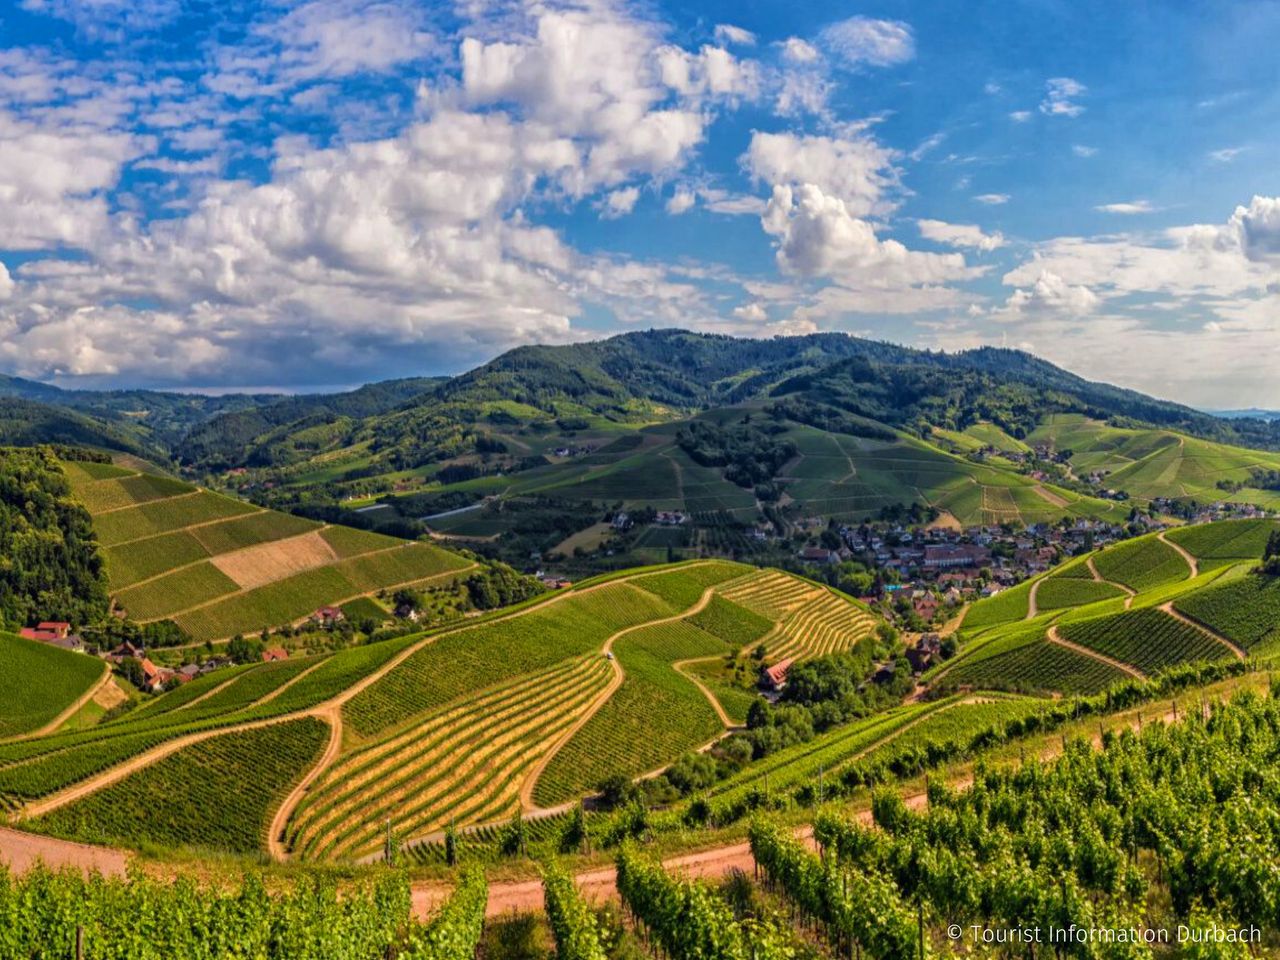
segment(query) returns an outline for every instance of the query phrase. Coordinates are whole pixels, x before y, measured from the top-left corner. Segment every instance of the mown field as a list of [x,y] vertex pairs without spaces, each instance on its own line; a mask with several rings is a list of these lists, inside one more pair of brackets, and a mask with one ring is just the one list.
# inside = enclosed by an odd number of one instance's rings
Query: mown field
[[347,603],[388,589],[449,576],[470,566],[467,560],[431,544],[414,543],[351,528],[332,526],[267,510],[173,480],[104,465],[65,464],[75,492],[94,517],[94,527],[103,546],[110,586],[120,607],[136,620],[174,619],[197,641],[215,640],[301,620],[320,606]]

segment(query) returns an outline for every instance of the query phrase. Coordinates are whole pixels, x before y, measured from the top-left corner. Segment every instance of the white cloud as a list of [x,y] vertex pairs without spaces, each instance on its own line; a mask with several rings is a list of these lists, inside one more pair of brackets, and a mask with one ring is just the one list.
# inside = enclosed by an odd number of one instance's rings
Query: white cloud
[[693,190],[679,186],[667,201],[665,208],[668,213],[674,215],[680,215],[691,209],[696,204],[696,195]]
[[1061,277],[1048,270],[1042,270],[1028,287],[1016,289],[1010,296],[1003,307],[992,314],[994,318],[1007,321],[1023,319],[1028,316],[1082,316],[1093,312],[1101,300],[1086,286],[1069,284]]
[[760,86],[759,71],[753,62],[737,60],[732,54],[720,47],[705,46],[695,55],[675,47],[667,47],[657,53],[663,82],[684,97],[753,98],[758,94]]
[[757,301],[736,307],[732,312],[735,317],[755,323],[760,323],[767,320],[768,316],[764,305]]
[[14,283],[5,264],[0,260],[0,300],[8,299],[12,294],[14,287]]
[[1246,148],[1242,147],[1232,147],[1230,148],[1224,148],[1212,151],[1208,155],[1209,159],[1217,163],[1230,163]]
[[1002,86],[998,83],[993,81],[989,81],[984,84],[984,92],[988,95],[996,95],[1002,92]]
[[[1280,197],[1269,197],[1254,196],[1248,207],[1237,206],[1228,225],[1239,231],[1240,244],[1248,260],[1258,262],[1280,259]],[[1276,280],[1280,284],[1280,275]]]
[[55,246],[90,247],[103,235],[109,219],[105,191],[117,185],[124,163],[150,149],[149,139],[77,125],[55,124],[45,128],[0,111],[0,249],[31,250]]
[[1016,123],[1024,123],[1029,121],[1033,115],[1031,111],[1025,110],[1019,110],[1008,113],[1009,118]]
[[1003,246],[1005,242],[1003,235],[998,231],[988,234],[983,232],[980,227],[973,225],[952,224],[932,219],[919,219],[917,225],[923,238],[955,247],[964,247],[976,249],[983,252],[989,252]]
[[915,52],[914,36],[909,25],[900,21],[875,19],[862,16],[856,16],[831,24],[822,30],[819,36],[821,43],[833,53],[836,65],[850,67],[865,63],[872,66],[885,67],[900,64],[913,59]]
[[853,214],[840,197],[826,194],[816,185],[807,183],[794,190],[790,186],[776,185],[761,223],[766,231],[777,239],[777,262],[784,271],[810,277],[825,275],[848,286],[895,288],[965,279],[975,275],[966,265],[961,254],[940,254],[911,251],[896,240],[880,240],[869,223]]
[[1010,199],[1010,195],[1001,193],[988,193],[984,194],[976,195],[973,199],[978,202],[987,205],[1002,205],[1007,203]]
[[437,52],[435,41],[426,29],[422,8],[414,4],[392,0],[313,0],[294,8],[261,32],[281,44],[280,65],[293,81],[321,77],[342,77],[367,72],[382,72]]
[[1137,215],[1155,212],[1156,208],[1148,201],[1144,199],[1134,200],[1135,201],[1119,202],[1099,205],[1094,208],[1101,212],[1125,215]]
[[794,64],[810,64],[820,59],[820,54],[816,47],[801,38],[791,37],[781,42],[782,54],[784,60]]
[[884,195],[898,184],[891,164],[893,153],[868,137],[846,137],[804,136],[788,133],[773,134],[756,131],[742,160],[744,168],[753,176],[773,186],[813,184],[829,196],[838,197],[855,217],[885,212],[892,207]]
[[1099,150],[1095,147],[1078,144],[1072,145],[1072,151],[1077,157],[1088,158],[1095,156]]
[[946,135],[941,132],[937,132],[924,139],[908,154],[909,158],[914,162],[919,162],[921,159],[938,146],[945,140]]
[[1058,77],[1046,80],[1046,95],[1039,107],[1041,113],[1052,116],[1078,117],[1086,109],[1074,100],[1088,90],[1084,85],[1069,77]]
[[637,187],[632,186],[607,193],[601,205],[601,217],[605,219],[614,219],[631,213],[639,198],[639,191]]
[[714,29],[714,36],[717,43],[727,45],[731,44],[735,45],[752,46],[756,44],[756,35],[750,31],[735,25],[727,24],[717,24]]

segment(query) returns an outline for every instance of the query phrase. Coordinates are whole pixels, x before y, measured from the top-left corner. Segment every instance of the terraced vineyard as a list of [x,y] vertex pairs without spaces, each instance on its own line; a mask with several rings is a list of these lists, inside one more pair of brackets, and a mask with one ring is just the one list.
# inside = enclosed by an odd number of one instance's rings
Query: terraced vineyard
[[1056,576],[1044,580],[1037,589],[1036,597],[1038,610],[1043,611],[1080,606],[1100,601],[1125,596],[1124,591],[1112,584],[1073,576]]
[[172,618],[198,641],[213,640],[300,620],[319,607],[349,601],[392,587],[446,579],[470,566],[464,559],[427,543],[413,543],[350,528],[334,527],[266,510],[173,480],[118,468],[84,469],[106,465],[65,464],[75,492],[93,515],[95,529],[104,548],[110,584],[119,606],[140,622]]
[[614,673],[608,660],[594,654],[469,695],[452,706],[430,714],[397,735],[351,753],[329,771],[295,814],[289,829],[290,845],[304,857],[360,856],[376,849],[387,821],[407,841],[455,823],[459,826],[503,818],[519,807],[519,793],[526,774],[546,755],[608,688]]
[[873,633],[877,620],[871,613],[855,602],[841,598],[826,588],[773,571],[764,571],[733,583],[719,593],[724,600],[741,605],[761,617],[778,623],[773,630],[747,643],[763,643],[769,663],[789,658],[799,660],[845,651]]
[[1280,521],[1265,519],[1252,519],[1191,526],[1173,530],[1166,534],[1167,538],[1185,549],[1199,559],[1201,570],[1212,569],[1243,561],[1255,560],[1261,556],[1268,538],[1274,530],[1280,529]]
[[1174,601],[1175,609],[1231,640],[1251,653],[1270,652],[1280,641],[1280,577],[1249,574],[1237,579],[1214,585]]
[[1140,609],[1109,616],[1062,625],[1060,633],[1070,641],[1131,665],[1147,675],[1189,661],[1224,659],[1233,655],[1225,646],[1195,627],[1182,622],[1159,609]]
[[1124,672],[1104,662],[1042,639],[1033,639],[1000,650],[989,656],[960,663],[946,675],[948,681],[981,689],[1010,689],[1031,692],[1060,692],[1070,694],[1093,694],[1127,678]]

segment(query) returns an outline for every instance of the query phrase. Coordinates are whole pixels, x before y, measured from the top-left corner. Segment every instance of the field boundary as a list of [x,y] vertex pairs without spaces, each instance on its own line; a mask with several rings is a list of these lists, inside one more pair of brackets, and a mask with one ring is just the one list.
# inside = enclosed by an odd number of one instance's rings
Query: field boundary
[[1136,667],[1101,653],[1088,647],[1070,641],[1062,637],[1056,626],[1052,625],[1048,629],[1046,635],[1048,641],[1082,655],[1107,664],[1139,680],[1146,680],[1147,676]]
[[103,670],[99,678],[92,683],[89,688],[67,707],[51,720],[38,729],[8,739],[2,742],[15,742],[34,739],[53,733],[93,699],[102,688],[112,680],[112,672],[109,664],[103,663]]
[[1200,631],[1225,647],[1240,661],[1248,659],[1247,653],[1232,641],[1198,620],[1182,613],[1174,607],[1174,601],[1171,600],[1159,606],[1158,609],[1179,621]]

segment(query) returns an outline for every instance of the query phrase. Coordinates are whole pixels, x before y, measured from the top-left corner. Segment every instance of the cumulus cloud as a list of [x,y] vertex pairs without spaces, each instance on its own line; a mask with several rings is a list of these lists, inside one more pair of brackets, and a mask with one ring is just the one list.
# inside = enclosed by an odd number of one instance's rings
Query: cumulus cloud
[[839,198],[853,216],[862,216],[886,212],[893,205],[885,195],[897,185],[897,177],[891,165],[893,153],[869,137],[806,136],[787,133],[767,133],[755,131],[742,161],[743,167],[754,177],[771,185],[798,186],[804,184],[816,185],[825,195]]
[[952,224],[938,220],[920,219],[917,224],[921,234],[924,238],[955,247],[964,247],[976,249],[983,252],[989,252],[1003,246],[1005,242],[1003,235],[998,231],[988,234],[975,225]]
[[0,260],[0,300],[4,300],[10,297],[14,288],[14,283],[5,264]]
[[1249,260],[1259,262],[1280,259],[1280,198],[1254,196],[1248,207],[1238,206],[1231,217],[1230,226],[1238,230],[1242,249]]
[[1088,90],[1084,85],[1069,77],[1058,77],[1046,80],[1046,94],[1039,107],[1041,113],[1051,116],[1077,117],[1086,109],[1075,100]]
[[822,44],[831,51],[837,65],[849,67],[865,64],[877,67],[888,67],[906,62],[914,58],[915,52],[914,36],[910,26],[904,22],[855,16],[828,26],[821,31],[819,38]]
[[1010,295],[1003,308],[993,314],[997,319],[1016,320],[1031,316],[1083,316],[1095,310],[1100,302],[1098,297],[1084,285],[1070,285],[1061,277],[1047,270],[1042,270],[1029,287],[1017,289]]
[[783,59],[794,64],[809,64],[819,60],[821,54],[812,44],[798,37],[790,37],[780,43]]
[[783,185],[775,186],[762,220],[765,231],[777,239],[777,262],[784,271],[810,277],[823,275],[854,286],[905,287],[922,284],[937,284],[974,276],[961,254],[937,254],[912,251],[896,240],[881,240],[869,223],[853,214],[841,197],[826,194],[818,185],[807,183],[796,189]]

